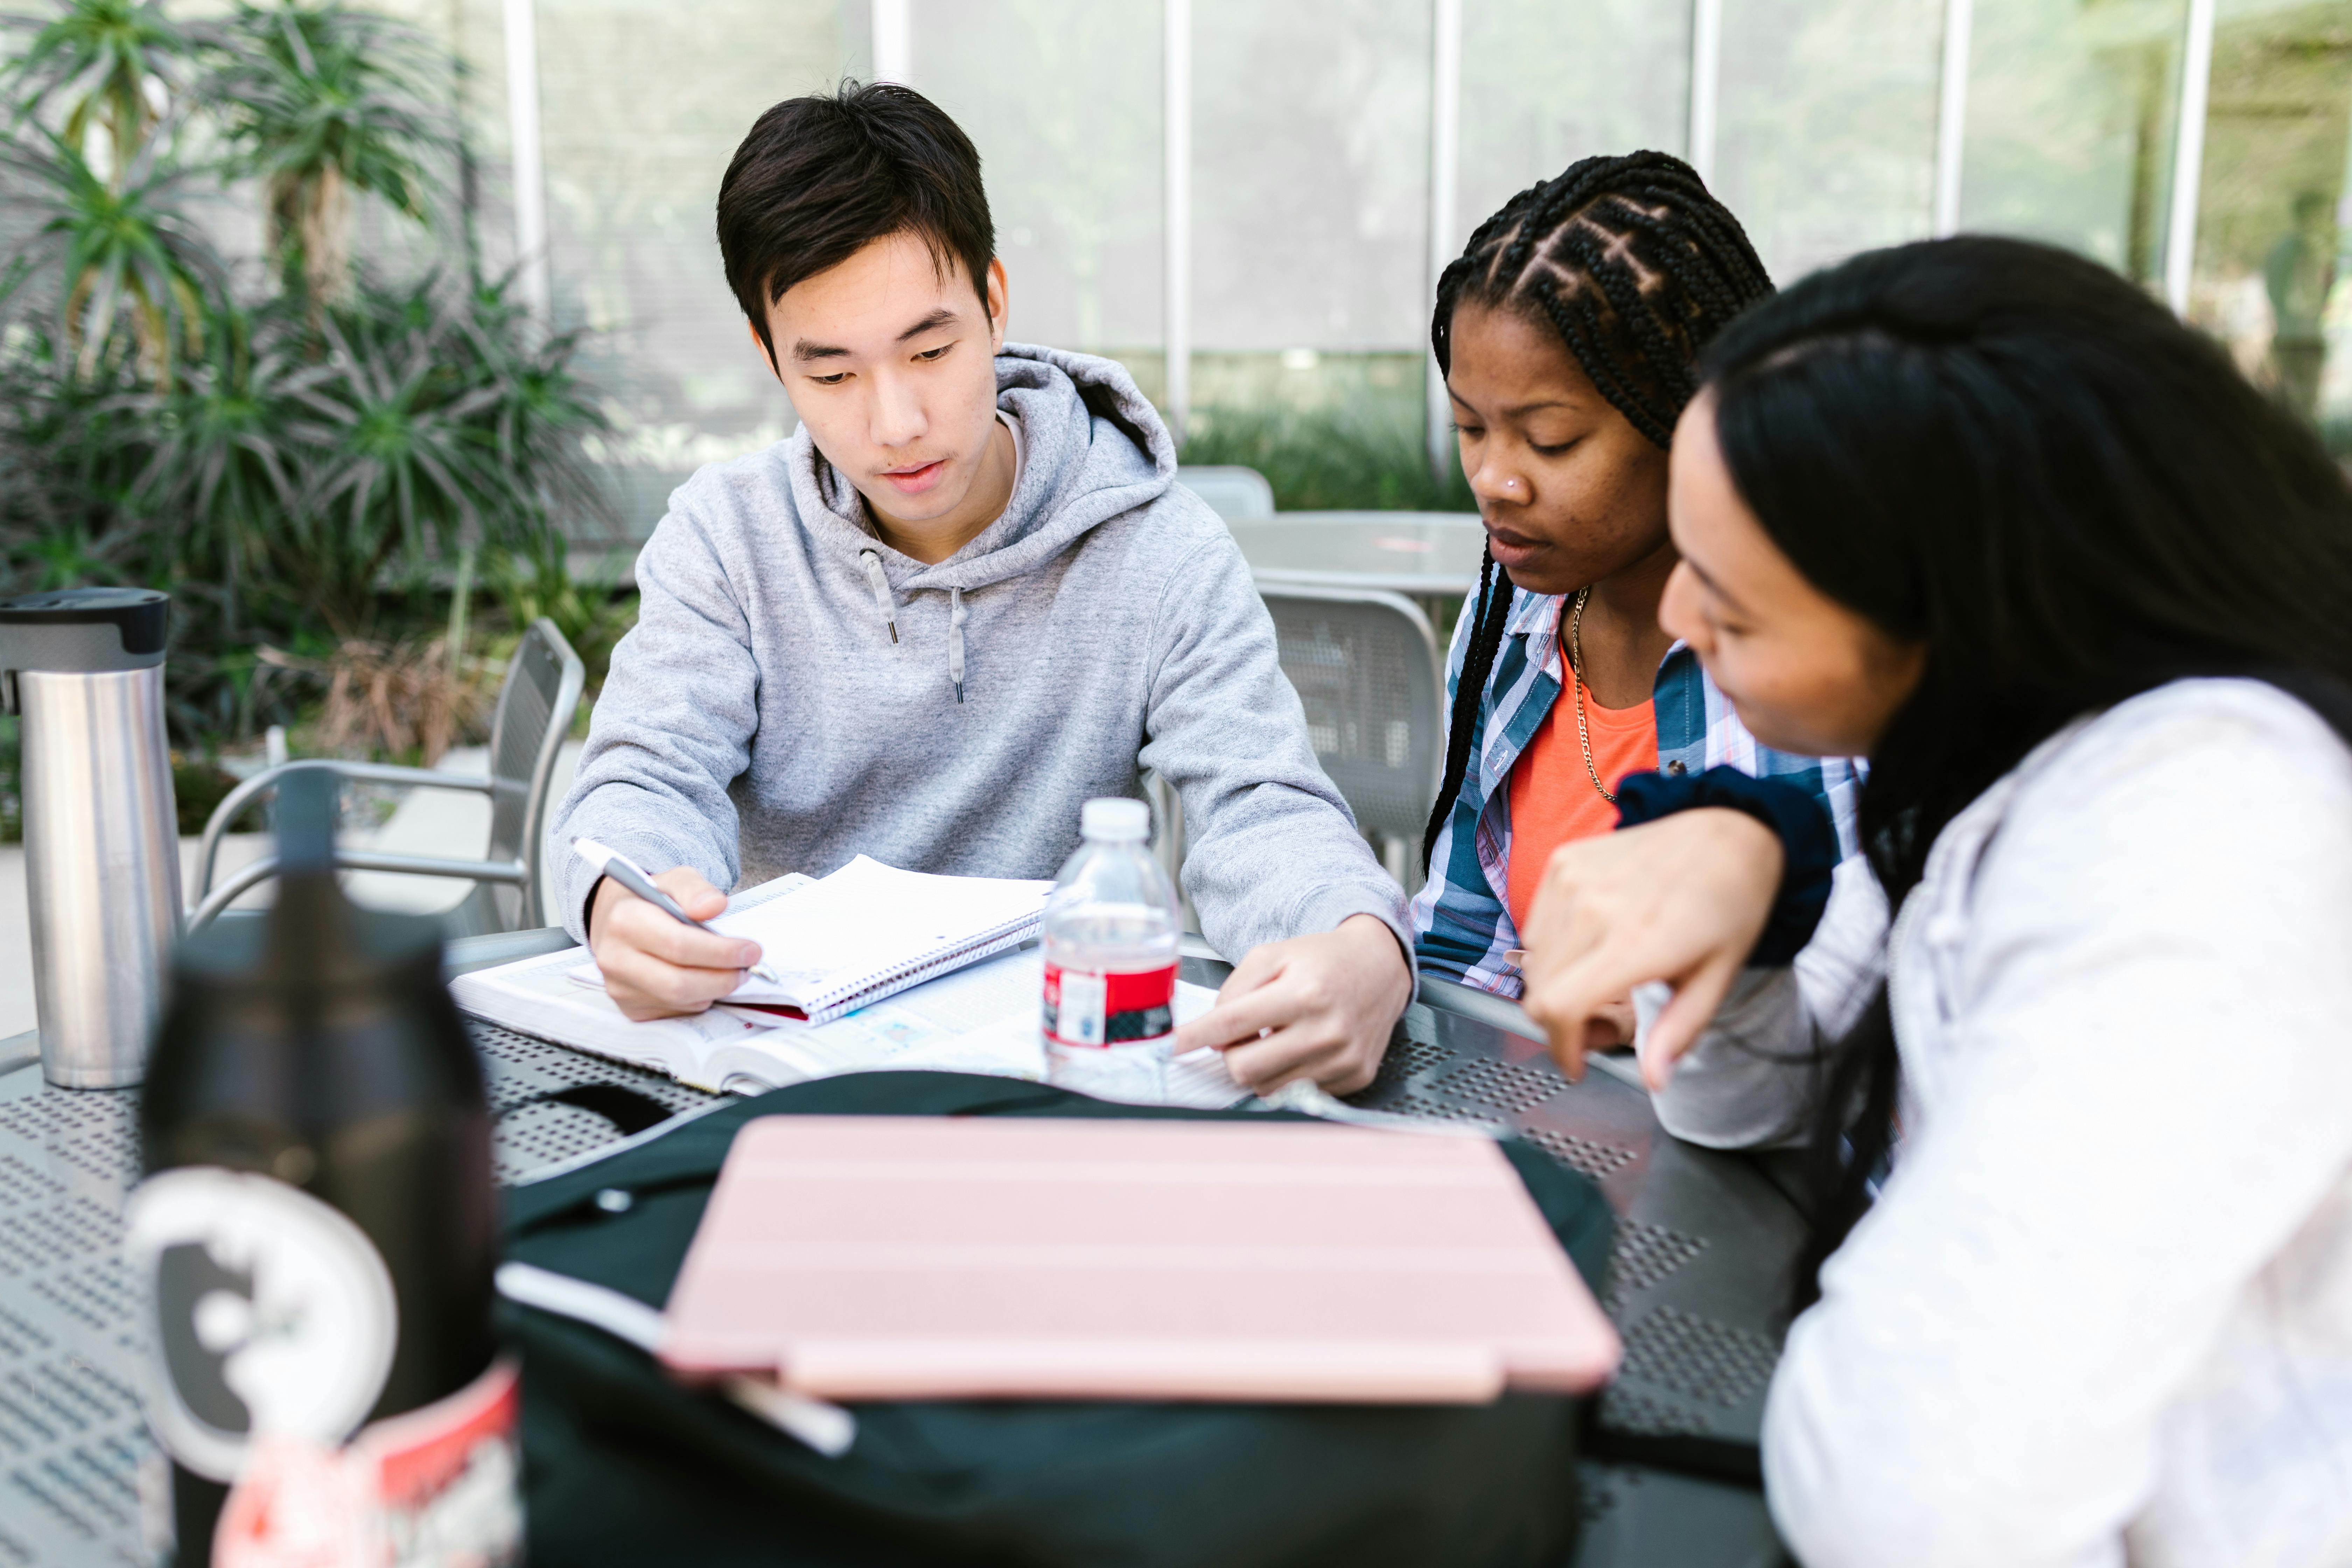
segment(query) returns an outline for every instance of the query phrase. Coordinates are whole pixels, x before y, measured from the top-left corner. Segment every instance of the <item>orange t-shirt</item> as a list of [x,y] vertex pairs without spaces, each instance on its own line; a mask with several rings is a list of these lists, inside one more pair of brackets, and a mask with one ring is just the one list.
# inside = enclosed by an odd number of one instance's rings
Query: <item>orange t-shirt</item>
[[[1566,842],[1614,830],[1618,808],[1600,795],[1587,771],[1577,731],[1574,688],[1563,691],[1515,763],[1508,781],[1509,841],[1507,864],[1507,900],[1514,925],[1524,936],[1533,899],[1553,850]],[[1625,775],[1658,767],[1654,703],[1647,700],[1628,710],[1609,710],[1597,705],[1588,689],[1582,693],[1594,768],[1612,792]]]

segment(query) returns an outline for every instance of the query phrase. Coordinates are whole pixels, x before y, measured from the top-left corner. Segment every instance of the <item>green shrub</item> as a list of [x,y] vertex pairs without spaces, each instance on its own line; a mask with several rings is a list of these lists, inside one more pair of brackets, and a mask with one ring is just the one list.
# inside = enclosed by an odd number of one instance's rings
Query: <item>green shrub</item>
[[[200,835],[212,813],[236,786],[238,780],[214,763],[200,758],[191,759],[175,752],[171,759],[178,831],[184,836]],[[257,809],[248,806],[241,815],[250,819],[258,816]]]
[[[340,648],[408,646],[450,617],[447,563],[464,551],[559,552],[564,526],[611,520],[580,440],[606,426],[597,397],[573,373],[577,334],[548,336],[494,282],[473,273],[461,236],[436,227],[435,172],[454,157],[446,106],[428,101],[420,84],[453,68],[414,26],[342,3],[239,5],[219,20],[178,23],[152,0],[58,0],[47,19],[0,19],[33,36],[0,78],[13,119],[0,143],[6,228],[30,237],[0,262],[0,594],[89,584],[142,584],[171,592],[170,721],[175,742],[200,757],[272,721],[294,721],[332,687]],[[420,226],[442,254],[419,278],[388,280],[350,262],[351,194],[368,193]],[[254,180],[265,195],[271,268],[233,279],[186,198]]]
[[556,539],[535,552],[517,552],[490,559],[483,574],[517,636],[542,616],[551,620],[584,664],[584,695],[592,701],[605,680],[614,647],[636,621],[639,596],[617,592],[617,574],[608,570],[578,575],[561,540]]
[[1420,425],[1375,408],[1339,412],[1262,408],[1232,410],[1213,407],[1194,412],[1192,429],[1179,456],[1185,464],[1241,464],[1255,468],[1269,480],[1279,510],[1400,510],[1465,512],[1477,510],[1456,461],[1449,461],[1443,482],[1432,473]]

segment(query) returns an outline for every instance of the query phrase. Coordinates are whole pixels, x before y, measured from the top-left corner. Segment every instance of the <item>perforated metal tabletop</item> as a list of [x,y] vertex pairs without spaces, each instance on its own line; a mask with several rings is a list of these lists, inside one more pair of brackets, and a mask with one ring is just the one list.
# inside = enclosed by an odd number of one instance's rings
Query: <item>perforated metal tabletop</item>
[[[1401,1024],[1381,1078],[1356,1103],[1415,1116],[1507,1123],[1561,1161],[1595,1177],[1621,1217],[1617,1251],[1604,1302],[1625,1335],[1625,1367],[1603,1400],[1604,1420],[1635,1431],[1754,1438],[1782,1329],[1776,1311],[1800,1226],[1794,1208],[1746,1161],[1683,1145],[1661,1132],[1640,1089],[1602,1070],[1570,1087],[1492,1001],[1430,988],[1439,1006],[1414,1005]],[[63,1091],[44,1084],[37,1062],[0,1071],[0,1568],[150,1563],[138,1512],[137,1469],[153,1459],[136,1397],[141,1344],[133,1284],[120,1255],[121,1201],[137,1173],[134,1092]],[[1659,1563],[1684,1568],[1767,1568],[1783,1556],[1755,1492],[1639,1468],[1586,1463],[1582,1476],[1587,1529],[1577,1568]],[[498,1121],[495,1162],[503,1183],[595,1150],[620,1136],[603,1115],[541,1096],[593,1083],[621,1084],[681,1111],[712,1100],[667,1079],[476,1023]],[[496,963],[530,950],[530,933],[453,945],[453,958]],[[1219,969],[1187,959],[1191,977],[1213,984]]]

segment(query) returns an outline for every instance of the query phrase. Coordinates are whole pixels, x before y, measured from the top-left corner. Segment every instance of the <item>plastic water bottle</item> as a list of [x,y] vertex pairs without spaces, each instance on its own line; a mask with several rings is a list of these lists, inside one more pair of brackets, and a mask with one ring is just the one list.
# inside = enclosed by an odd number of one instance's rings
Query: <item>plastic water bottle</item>
[[1103,797],[1085,803],[1081,818],[1082,846],[1062,868],[1044,916],[1044,1035],[1052,1081],[1103,1098],[1150,1102],[1163,1098],[1165,1068],[1175,1026],[1174,1005],[1181,921],[1176,889],[1145,845],[1150,816],[1143,801]]

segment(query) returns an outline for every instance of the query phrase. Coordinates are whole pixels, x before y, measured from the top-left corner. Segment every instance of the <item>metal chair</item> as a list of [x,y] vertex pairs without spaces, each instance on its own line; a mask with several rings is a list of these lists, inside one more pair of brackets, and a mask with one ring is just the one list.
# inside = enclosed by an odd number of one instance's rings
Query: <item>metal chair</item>
[[189,932],[209,923],[246,890],[277,875],[277,858],[268,855],[242,868],[216,889],[212,884],[219,842],[228,825],[255,799],[297,770],[326,771],[351,782],[478,792],[489,795],[493,810],[486,858],[472,861],[337,847],[335,860],[339,868],[467,879],[474,889],[442,920],[452,936],[483,935],[542,924],[544,832],[552,772],[581,699],[584,666],[551,620],[541,617],[528,629],[509,665],[495,711],[489,744],[489,777],[478,778],[430,770],[322,759],[296,761],[268,769],[232,790],[206,822],[199,850]]
[[1151,813],[1152,833],[1149,849],[1178,892],[1183,931],[1196,934],[1200,928],[1197,909],[1182,885],[1181,873],[1185,837],[1184,819],[1181,798],[1178,790],[1158,773],[1147,770],[1141,775],[1143,796]]
[[1434,802],[1441,765],[1443,668],[1438,644],[1427,616],[1410,600],[1393,592],[1288,585],[1261,589],[1276,627],[1279,663],[1300,697],[1317,758],[1355,813],[1360,828],[1381,849],[1383,864],[1411,891],[1420,880],[1416,847]]
[[1269,482],[1258,470],[1244,465],[1194,465],[1178,467],[1175,481],[1190,489],[1227,520],[1265,518],[1275,516],[1275,500]]

